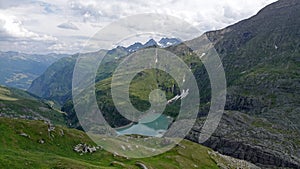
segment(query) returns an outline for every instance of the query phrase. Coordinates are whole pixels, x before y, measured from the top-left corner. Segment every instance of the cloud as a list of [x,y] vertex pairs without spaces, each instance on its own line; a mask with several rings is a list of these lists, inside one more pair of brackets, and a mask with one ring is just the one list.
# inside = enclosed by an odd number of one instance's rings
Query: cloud
[[29,53],[45,53],[43,52],[49,53],[49,51],[44,51],[46,46],[50,46],[56,43],[57,43],[58,39],[56,37],[49,35],[45,33],[35,32],[30,30],[25,27],[22,21],[17,17],[6,13],[2,13],[0,10],[0,46],[1,46],[0,50],[5,51],[11,50],[12,51],[19,51]]
[[4,0],[0,1],[0,8],[5,9],[5,8],[9,8],[13,7],[18,6],[21,4],[23,5],[25,4],[29,4],[33,2],[30,0],[16,0],[2,1]]
[[245,19],[257,13],[259,9],[263,8],[266,5],[276,1],[277,0],[222,0],[224,1],[216,0],[205,0],[201,1],[197,0],[191,0],[187,1],[183,0],[167,0],[163,1],[159,0],[145,1],[134,0],[130,1],[110,0],[103,0],[99,1],[95,0],[73,0],[66,4],[66,10],[73,20],[77,22],[92,23],[101,23],[103,26],[106,23],[110,23],[124,17],[145,13],[155,13],[163,15],[169,15],[177,17],[199,27],[200,31],[206,31],[214,29],[220,29],[243,19]]
[[[137,14],[150,13],[155,13],[163,15],[170,15],[186,21],[195,26],[202,32],[222,28],[247,18],[257,13],[260,9],[277,0],[201,0],[191,0],[187,1],[183,0],[155,0],[147,1],[133,0],[129,1],[115,0],[71,0],[67,1],[55,0],[14,0],[10,1],[0,1],[0,50],[10,50],[29,51],[33,49],[40,53],[58,51],[73,53],[79,52],[86,40],[102,28],[118,19]],[[90,50],[100,50],[96,48]],[[69,30],[77,30],[75,31],[67,31]]]
[[57,26],[58,27],[64,29],[79,30],[77,26],[70,22],[65,22],[67,23],[63,23]]
[[0,30],[2,34],[4,34],[6,33],[8,37],[11,36],[11,37],[20,38],[25,38],[29,40],[46,41],[56,41],[57,39],[55,37],[44,34],[41,35],[28,30],[25,28],[23,26],[22,22],[17,18],[14,16],[7,15],[0,13]]

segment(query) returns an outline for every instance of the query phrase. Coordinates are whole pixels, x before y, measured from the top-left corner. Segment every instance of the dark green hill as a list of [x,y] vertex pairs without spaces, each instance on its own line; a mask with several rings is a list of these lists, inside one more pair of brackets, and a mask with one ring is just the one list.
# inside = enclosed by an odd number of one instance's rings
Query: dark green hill
[[[74,67],[79,54],[76,54],[70,57],[66,57],[59,60],[53,64],[39,77],[33,81],[28,91],[36,95],[45,99],[54,101],[60,105],[62,105],[71,98],[72,80]],[[96,79],[98,81],[108,77],[111,75],[112,71],[116,66],[119,61],[118,57],[119,58],[128,54],[127,49],[120,47],[114,49],[107,52],[106,58],[101,65],[99,71],[98,75]],[[93,52],[91,53],[80,54],[82,55],[97,55],[99,52]]]
[[[45,99],[52,100],[59,103],[62,103],[69,98],[70,98],[70,90],[72,81],[71,80],[75,63],[77,58],[77,55],[75,55],[71,57],[66,57],[59,60],[50,66],[48,68],[43,74],[32,82],[32,84],[28,90],[30,92],[36,95]],[[40,84],[42,83],[43,85]]]

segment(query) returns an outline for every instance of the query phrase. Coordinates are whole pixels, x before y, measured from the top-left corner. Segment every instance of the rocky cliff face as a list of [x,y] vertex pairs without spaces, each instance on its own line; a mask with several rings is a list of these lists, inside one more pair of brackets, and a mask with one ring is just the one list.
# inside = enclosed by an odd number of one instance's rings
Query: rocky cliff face
[[[299,149],[295,142],[300,136],[296,131],[288,131],[284,130],[278,126],[269,122],[265,119],[253,117],[237,111],[226,111],[219,126],[210,139],[206,141],[203,145],[207,146],[223,154],[248,161],[264,168],[273,167],[282,167],[299,168],[300,161],[299,158]],[[205,118],[199,118],[195,127],[191,130],[187,139],[197,142],[200,134],[201,128],[204,123]]]

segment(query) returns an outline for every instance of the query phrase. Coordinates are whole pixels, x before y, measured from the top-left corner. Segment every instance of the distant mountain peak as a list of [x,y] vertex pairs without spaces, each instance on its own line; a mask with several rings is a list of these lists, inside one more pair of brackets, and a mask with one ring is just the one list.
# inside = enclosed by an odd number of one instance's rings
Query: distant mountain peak
[[145,43],[144,46],[144,47],[157,46],[158,45],[156,41],[153,39],[151,39]]
[[174,38],[169,38],[165,37],[163,38],[158,42],[159,46],[164,47],[166,47],[176,45],[182,42],[180,39]]
[[127,47],[127,49],[129,52],[133,52],[138,50],[142,48],[143,48],[143,44],[139,42],[137,42]]
[[140,49],[149,47],[154,46],[158,46],[163,48],[171,46],[176,45],[182,42],[182,41],[176,38],[172,38],[164,37],[157,42],[153,39],[152,38],[147,41],[147,42],[143,44],[140,42],[135,42],[135,43],[131,45],[126,48],[128,52],[134,52]]

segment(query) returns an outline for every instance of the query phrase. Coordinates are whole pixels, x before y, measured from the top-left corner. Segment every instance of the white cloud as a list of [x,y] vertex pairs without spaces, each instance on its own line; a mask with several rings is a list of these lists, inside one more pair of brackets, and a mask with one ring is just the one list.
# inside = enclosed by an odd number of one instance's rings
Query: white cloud
[[[51,52],[60,52],[62,51],[72,53],[79,52],[85,41],[99,30],[108,24],[121,18],[137,14],[148,13],[156,13],[164,15],[171,15],[184,20],[199,28],[201,32],[215,29],[219,29],[256,14],[263,7],[275,1],[275,0],[202,0],[163,0],[165,1],[157,0],[146,1],[134,0],[129,1],[119,0],[71,0],[67,1],[55,0],[13,0],[11,1],[0,1],[0,8],[0,39],[1,50],[9,50],[32,51],[34,48],[38,53]],[[9,45],[10,41],[4,41],[4,38],[20,45]],[[44,41],[37,45],[36,41]]]
[[70,22],[64,22],[66,23],[59,24],[57,27],[64,29],[79,30],[77,26]]
[[1,13],[0,14],[0,25],[1,31],[6,33],[11,36],[17,38],[26,38],[30,40],[47,41],[56,41],[57,39],[55,37],[44,34],[41,35],[28,30],[25,28],[24,28],[22,23],[17,17],[8,15]]
[[3,9],[12,7],[17,6],[19,6],[21,4],[25,4],[33,2],[30,0],[12,0],[6,1],[2,0],[1,2],[0,0],[0,8],[4,8]]

